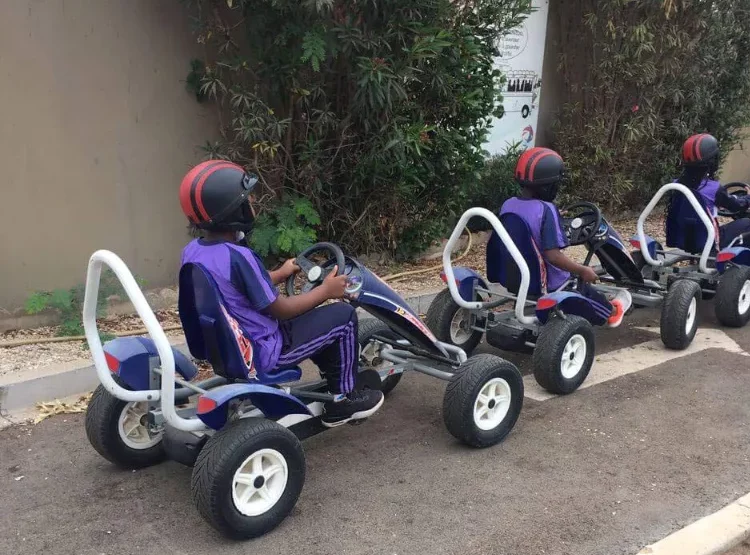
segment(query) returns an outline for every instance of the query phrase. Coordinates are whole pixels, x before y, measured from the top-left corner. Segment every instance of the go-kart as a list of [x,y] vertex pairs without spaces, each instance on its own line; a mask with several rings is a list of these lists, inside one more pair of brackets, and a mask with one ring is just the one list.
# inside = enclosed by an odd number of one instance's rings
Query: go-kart
[[[687,289],[687,283],[692,283],[693,296],[681,295],[681,302],[689,302],[693,312],[697,298],[714,299],[715,314],[720,323],[729,327],[743,327],[750,319],[750,249],[744,246],[750,239],[746,236],[740,235],[724,248],[720,248],[718,219],[705,206],[699,195],[680,183],[669,183],[659,189],[640,215],[637,224],[637,235],[631,239],[631,244],[639,250],[643,260],[642,274],[646,279],[657,283],[663,288],[671,289],[679,286]],[[644,228],[645,221],[661,199],[671,192],[666,219],[666,244],[671,250],[665,250],[660,243],[645,233]],[[722,186],[728,193],[737,196],[747,195],[750,189],[746,184],[734,182]],[[717,215],[734,218],[748,217],[746,213],[738,214],[720,210]],[[662,313],[663,319],[666,306]]]
[[[320,422],[324,402],[334,399],[323,380],[297,384],[303,374],[299,366],[258,373],[253,362],[253,342],[224,307],[223,299],[210,274],[199,264],[185,264],[180,271],[179,314],[192,357],[210,362],[214,375],[197,382],[198,369],[188,357],[172,347],[126,264],[111,251],[96,251],[89,261],[83,316],[85,333],[101,384],[94,393],[86,415],[86,433],[93,447],[106,459],[123,468],[147,467],[168,458],[192,467],[192,498],[203,518],[228,537],[243,539],[259,536],[276,527],[293,509],[305,481],[305,459],[300,440],[327,429]],[[485,354],[470,358],[459,348],[439,342],[402,298],[370,271],[330,243],[320,243],[295,258],[306,280],[303,292],[319,286],[335,265],[349,276],[347,290],[351,303],[371,313],[375,318],[364,320],[359,327],[360,363],[357,386],[392,390],[407,369],[448,381],[443,404],[443,419],[450,433],[469,446],[486,447],[502,441],[515,425],[523,403],[523,382],[517,367],[498,357]],[[120,281],[151,337],[119,338],[102,345],[96,321],[101,266],[109,266]],[[332,257],[323,266],[311,261],[311,254],[321,251]],[[286,283],[288,293],[295,294],[294,277]]]
[[[640,251],[630,252],[620,235],[604,217],[597,205],[587,202],[579,202],[563,209],[563,226],[570,230],[570,244],[584,244],[588,252],[584,264],[588,265],[595,255],[601,265],[594,267],[602,283],[626,289],[631,293],[634,307],[661,307],[660,331],[662,342],[667,348],[678,350],[687,348],[692,341],[698,328],[697,313],[697,302],[701,296],[700,286],[691,280],[676,280],[670,287],[643,275],[644,262]],[[600,289],[607,289],[604,284]]]
[[[599,305],[577,291],[575,282],[567,282],[555,291],[547,291],[546,267],[525,221],[515,214],[507,213],[499,217],[484,208],[471,208],[462,215],[443,251],[443,270],[441,277],[449,287],[439,294],[428,309],[426,323],[441,341],[449,342],[469,353],[478,345],[485,334],[489,344],[499,349],[520,352],[533,352],[533,370],[536,381],[545,389],[556,394],[570,394],[583,383],[592,366],[595,352],[594,326],[604,325],[608,318]],[[487,219],[494,229],[487,247],[487,280],[470,268],[452,267],[450,255],[468,221],[475,216]],[[567,218],[564,222],[571,244],[582,244],[599,228],[596,219]],[[496,310],[514,301],[513,310]],[[490,285],[501,284],[502,290]]]

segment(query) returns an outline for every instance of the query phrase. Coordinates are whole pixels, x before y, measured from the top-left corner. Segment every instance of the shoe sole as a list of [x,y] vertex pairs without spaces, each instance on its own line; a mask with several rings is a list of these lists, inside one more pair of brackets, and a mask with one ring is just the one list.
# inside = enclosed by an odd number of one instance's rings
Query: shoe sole
[[376,412],[382,405],[384,401],[384,395],[380,400],[377,405],[365,411],[360,411],[355,413],[349,417],[342,420],[338,420],[334,422],[328,422],[321,418],[322,425],[328,428],[333,428],[347,423],[353,420],[359,420],[367,418]]

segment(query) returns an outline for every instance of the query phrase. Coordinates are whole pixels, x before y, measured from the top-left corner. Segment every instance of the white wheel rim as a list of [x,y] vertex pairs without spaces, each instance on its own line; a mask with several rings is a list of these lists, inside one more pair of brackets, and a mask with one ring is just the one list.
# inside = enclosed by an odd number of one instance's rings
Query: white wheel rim
[[685,329],[686,335],[690,333],[695,323],[697,310],[697,301],[695,297],[693,297],[688,308],[687,318],[686,319]]
[[511,405],[512,395],[510,386],[506,380],[501,378],[493,378],[484,384],[475,400],[473,414],[474,422],[477,427],[482,430],[491,430],[497,427],[503,420],[508,413]]
[[586,359],[587,347],[585,338],[581,334],[576,334],[571,337],[565,345],[561,359],[561,374],[566,379],[572,379],[580,372],[584,365]]
[[148,412],[148,403],[144,402],[132,402],[125,405],[118,419],[118,432],[121,439],[126,446],[132,449],[141,450],[150,448],[156,445],[162,440],[162,433],[151,434],[145,423]]
[[750,281],[745,281],[739,295],[738,302],[738,311],[740,315],[744,315],[750,308]]
[[242,463],[233,476],[232,493],[233,502],[237,510],[245,516],[257,516],[263,514],[269,510],[277,503],[284,493],[288,479],[288,467],[285,459],[278,451],[271,449],[262,449],[253,453]]
[[376,341],[370,341],[360,350],[360,358],[363,364],[368,368],[378,371],[391,364],[393,364],[381,357],[382,344]]
[[454,315],[451,321],[450,328],[450,332],[451,342],[457,345],[465,344],[470,338],[472,334],[471,325],[471,313],[468,309],[459,308]]

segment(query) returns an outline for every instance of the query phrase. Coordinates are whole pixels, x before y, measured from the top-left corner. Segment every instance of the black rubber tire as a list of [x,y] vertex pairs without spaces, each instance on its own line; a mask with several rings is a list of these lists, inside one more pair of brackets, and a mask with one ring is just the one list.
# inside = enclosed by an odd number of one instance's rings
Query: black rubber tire
[[134,469],[152,466],[165,460],[166,454],[161,442],[149,448],[140,450],[127,446],[121,438],[118,429],[120,416],[125,408],[129,403],[116,398],[107,391],[104,386],[99,385],[94,392],[87,408],[85,419],[85,428],[88,439],[95,450],[103,457],[114,464],[125,469]]
[[427,312],[425,320],[426,325],[435,335],[437,339],[445,343],[449,343],[461,348],[468,356],[480,343],[484,334],[482,332],[474,330],[466,341],[461,344],[457,344],[451,340],[451,322],[457,311],[461,309],[454,301],[449,290],[446,289],[437,295],[430,305]]
[[[501,442],[512,430],[521,412],[524,395],[524,385],[520,371],[510,362],[491,354],[479,354],[470,358],[460,366],[447,386],[443,402],[443,417],[446,428],[455,438],[472,447],[487,447]],[[493,378],[501,378],[507,382],[511,391],[511,401],[509,409],[502,421],[494,429],[484,430],[478,427],[474,420],[474,407],[480,392],[486,383]]]
[[[215,434],[206,444],[199,454],[193,470],[191,483],[193,501],[202,517],[223,535],[233,539],[249,539],[263,535],[278,526],[288,515],[296,504],[305,480],[305,457],[300,441],[292,432],[275,422],[260,418],[246,418],[234,422]],[[232,485],[234,473],[251,454],[262,449],[274,449],[284,457],[288,468],[288,480],[283,495],[266,513],[255,516],[244,515],[236,509],[232,496]]]
[[743,313],[740,313],[738,305],[740,295],[744,286],[750,279],[750,267],[734,266],[726,271],[722,276],[718,284],[714,301],[715,313],[718,320],[724,326],[737,328],[742,327],[750,320],[750,308]]
[[[551,317],[542,327],[537,340],[533,356],[533,366],[535,379],[541,387],[552,393],[562,395],[572,393],[582,384],[588,375],[592,366],[595,354],[595,337],[593,327],[588,321],[581,317],[567,314],[564,318],[556,316]],[[570,339],[576,335],[581,335],[586,343],[586,355],[582,366],[578,373],[571,378],[567,378],[562,375],[561,362],[565,347]]]
[[[359,349],[363,349],[374,335],[380,335],[386,338],[396,340],[401,337],[391,330],[388,325],[381,321],[374,318],[363,320],[359,322],[358,337]],[[387,377],[380,385],[380,390],[384,395],[388,395],[399,383],[404,373],[398,373]]]
[[691,344],[698,328],[697,313],[691,330],[686,330],[687,316],[692,299],[696,300],[696,311],[697,304],[701,299],[701,289],[697,282],[686,279],[681,279],[674,282],[670,288],[662,304],[660,322],[660,335],[663,343],[668,349],[677,350],[683,350]]

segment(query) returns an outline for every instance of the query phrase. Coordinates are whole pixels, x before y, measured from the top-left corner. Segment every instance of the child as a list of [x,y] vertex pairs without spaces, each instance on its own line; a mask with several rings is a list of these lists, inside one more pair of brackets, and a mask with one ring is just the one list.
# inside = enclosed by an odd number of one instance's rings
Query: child
[[623,289],[610,301],[600,292],[590,285],[599,278],[592,268],[575,262],[566,256],[562,250],[568,245],[558,209],[553,203],[564,175],[564,165],[561,157],[555,152],[546,148],[535,147],[524,152],[519,159],[515,172],[515,179],[521,186],[521,195],[508,199],[501,208],[501,214],[514,213],[523,219],[529,227],[533,240],[542,252],[546,269],[548,290],[553,291],[558,289],[571,279],[571,274],[578,276],[582,281],[578,288],[579,292],[599,305],[604,313],[609,314],[607,327],[616,327],[620,325],[625,314],[632,304],[631,295]]
[[301,269],[290,259],[279,269],[268,273],[257,253],[236,242],[253,228],[254,215],[252,191],[258,180],[234,163],[214,159],[200,164],[187,173],[180,186],[180,199],[182,210],[191,222],[205,232],[204,238],[191,241],[183,250],[182,263],[199,263],[211,274],[218,286],[227,310],[240,324],[254,346],[254,363],[259,373],[293,366],[306,359],[311,358],[324,374],[335,400],[325,403],[322,421],[328,428],[371,416],[383,404],[383,393],[375,390],[354,391],[354,385],[358,368],[357,315],[352,305],[340,302],[318,307],[328,299],[340,299],[345,296],[346,276],[336,276],[336,266],[319,286],[306,293],[290,297],[279,296],[274,287]]
[[[698,134],[690,137],[683,145],[681,158],[682,158],[683,171],[677,182],[686,186],[695,192],[713,218],[717,218],[717,208],[723,208],[735,213],[747,211],[750,206],[750,197],[735,197],[727,193],[721,186],[715,175],[718,170],[720,149],[717,140],[709,134]],[[744,217],[719,227],[719,242],[720,248],[725,248],[736,238],[746,233],[750,233],[750,218]]]

